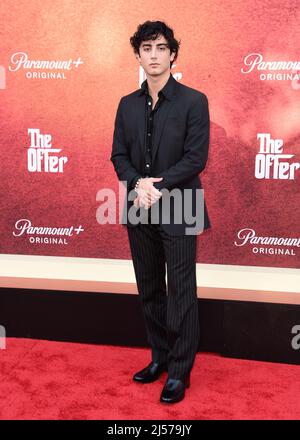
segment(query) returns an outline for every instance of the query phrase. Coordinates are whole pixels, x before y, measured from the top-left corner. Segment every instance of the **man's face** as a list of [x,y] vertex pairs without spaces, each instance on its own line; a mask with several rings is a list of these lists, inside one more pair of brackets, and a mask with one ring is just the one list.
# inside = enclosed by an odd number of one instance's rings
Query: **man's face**
[[170,69],[170,62],[175,58],[175,53],[170,54],[170,49],[169,49],[167,41],[164,36],[158,34],[158,37],[154,40],[143,41],[140,46],[139,50],[139,54],[136,54],[136,57],[147,74],[151,76],[158,76]]

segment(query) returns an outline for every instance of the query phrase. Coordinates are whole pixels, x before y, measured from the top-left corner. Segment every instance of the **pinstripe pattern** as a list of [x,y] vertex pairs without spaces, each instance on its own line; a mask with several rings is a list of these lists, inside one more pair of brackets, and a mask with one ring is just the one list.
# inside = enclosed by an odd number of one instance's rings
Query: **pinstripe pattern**
[[[140,224],[136,227],[127,229],[139,295],[141,301],[149,344],[152,350],[152,360],[160,363],[168,361],[168,376],[175,379],[182,379],[189,374],[194,362],[199,342],[199,324],[196,281],[196,255],[197,235],[172,236],[167,234],[159,224]],[[166,268],[167,270],[167,287],[165,280]]]

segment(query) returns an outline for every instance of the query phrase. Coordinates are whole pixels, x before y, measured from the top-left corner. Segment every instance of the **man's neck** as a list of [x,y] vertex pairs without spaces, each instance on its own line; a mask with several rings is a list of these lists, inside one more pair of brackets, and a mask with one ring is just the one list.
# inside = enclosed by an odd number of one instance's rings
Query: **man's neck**
[[168,81],[170,76],[170,70],[167,71],[163,73],[165,74],[158,76],[147,76],[146,74],[147,79],[148,89],[150,96],[155,100],[158,96],[159,91],[163,88]]

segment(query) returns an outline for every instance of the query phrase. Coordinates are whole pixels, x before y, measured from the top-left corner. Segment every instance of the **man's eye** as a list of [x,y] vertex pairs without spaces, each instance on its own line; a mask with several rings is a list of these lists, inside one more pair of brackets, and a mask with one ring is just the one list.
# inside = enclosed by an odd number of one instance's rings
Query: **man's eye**
[[165,49],[165,47],[160,47],[160,50],[164,51]]

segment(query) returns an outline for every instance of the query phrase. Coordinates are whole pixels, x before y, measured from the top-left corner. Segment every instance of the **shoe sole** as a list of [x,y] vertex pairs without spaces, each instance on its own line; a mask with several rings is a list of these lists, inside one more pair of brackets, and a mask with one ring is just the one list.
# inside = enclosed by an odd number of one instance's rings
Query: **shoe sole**
[[139,383],[152,383],[158,380],[159,380],[159,379],[163,373],[167,372],[167,369],[166,371],[162,371],[155,379],[141,379],[141,380],[134,377],[133,376],[133,381]]
[[134,382],[143,384],[152,383],[158,380],[159,378],[158,376],[158,378],[151,380],[144,380],[134,379],[133,377],[133,380]]
[[160,402],[166,404],[170,404],[177,403],[183,400],[185,396],[185,394],[176,399],[172,400],[166,400],[160,399]]

